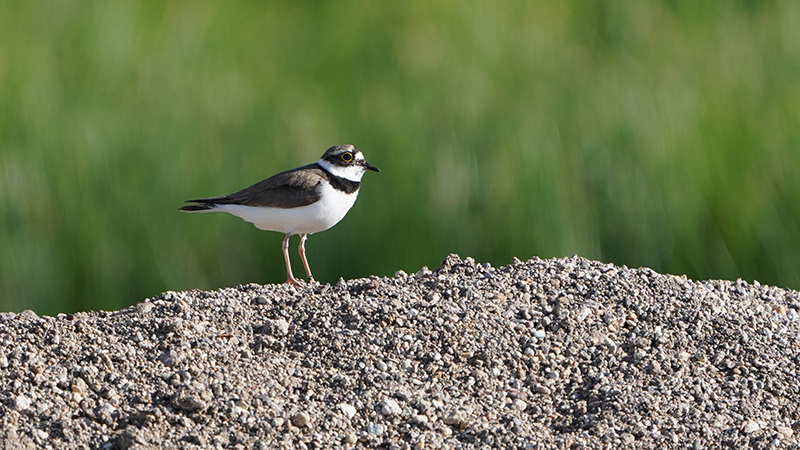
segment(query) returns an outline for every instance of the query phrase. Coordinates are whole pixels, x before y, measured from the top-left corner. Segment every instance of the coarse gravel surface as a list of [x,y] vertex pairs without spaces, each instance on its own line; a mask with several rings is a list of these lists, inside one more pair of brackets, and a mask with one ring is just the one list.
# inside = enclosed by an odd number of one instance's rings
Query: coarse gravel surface
[[497,448],[520,449],[619,449],[800,448],[800,294],[795,291],[739,281],[699,281],[571,257],[562,259],[517,261],[498,269],[450,254],[437,270],[340,282],[333,286],[248,285],[214,291],[168,292],[127,309],[41,317],[30,311],[0,314],[0,449],[321,449],[325,448],[446,449]]

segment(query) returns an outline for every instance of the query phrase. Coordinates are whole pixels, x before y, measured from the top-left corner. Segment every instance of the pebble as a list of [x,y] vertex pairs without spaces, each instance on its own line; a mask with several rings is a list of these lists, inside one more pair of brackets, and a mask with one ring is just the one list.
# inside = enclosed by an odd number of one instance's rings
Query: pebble
[[430,303],[433,304],[437,304],[441,299],[441,295],[437,292],[431,292],[426,296],[426,300]]
[[423,414],[417,414],[413,416],[412,421],[414,423],[419,425],[423,425],[429,422],[427,421],[429,420],[427,416]]
[[382,435],[385,431],[385,426],[381,424],[371,423],[367,426],[367,431],[369,434],[378,436]]
[[278,337],[282,337],[288,335],[290,326],[288,322],[284,319],[277,319],[275,320],[268,320],[265,325],[268,334],[274,336]]
[[254,298],[253,297],[252,303],[256,305],[269,305],[272,303],[271,302],[267,297],[262,295],[259,295]]
[[448,413],[443,419],[443,422],[448,425],[458,426],[459,427],[463,426],[466,422],[468,417],[466,411],[460,408],[452,408]]
[[350,433],[345,436],[343,442],[348,445],[353,445],[357,443],[358,439],[357,435],[354,433]]
[[179,355],[175,350],[171,349],[161,353],[158,357],[158,359],[163,365],[167,367],[172,367],[179,361]]
[[30,408],[32,404],[32,400],[28,397],[22,394],[20,394],[14,398],[13,407],[16,411],[21,411],[26,410]]
[[37,320],[39,317],[34,311],[30,310],[25,310],[19,314],[18,317],[19,319],[31,321]]
[[382,415],[387,416],[398,415],[402,413],[402,409],[396,401],[387,397],[383,397],[380,406],[380,410]]
[[88,386],[85,381],[81,378],[75,378],[72,382],[70,387],[72,392],[78,394],[82,395],[86,393],[88,389]]
[[173,400],[173,405],[177,408],[185,411],[192,412],[205,408],[205,404],[202,399],[197,396],[193,395],[180,395]]
[[338,404],[340,409],[345,415],[348,419],[352,419],[355,415],[357,411],[355,407],[349,404],[345,403]]
[[308,413],[304,412],[300,412],[292,417],[291,420],[291,424],[299,428],[305,427],[310,425],[311,421],[311,417]]
[[755,432],[761,430],[761,426],[757,421],[753,420],[745,420],[741,428],[742,432],[746,434],[750,434]]

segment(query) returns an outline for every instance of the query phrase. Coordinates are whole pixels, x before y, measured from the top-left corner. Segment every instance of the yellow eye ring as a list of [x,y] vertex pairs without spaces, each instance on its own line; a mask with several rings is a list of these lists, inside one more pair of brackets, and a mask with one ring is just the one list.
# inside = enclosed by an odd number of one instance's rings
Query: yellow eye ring
[[344,162],[351,162],[353,159],[353,154],[349,152],[346,152],[342,154],[341,157]]

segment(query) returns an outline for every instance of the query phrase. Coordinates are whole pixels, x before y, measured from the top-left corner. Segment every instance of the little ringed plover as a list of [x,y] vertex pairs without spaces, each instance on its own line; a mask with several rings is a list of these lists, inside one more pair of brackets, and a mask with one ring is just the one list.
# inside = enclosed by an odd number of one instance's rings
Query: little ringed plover
[[337,145],[326,150],[320,159],[315,163],[280,173],[233,194],[224,196],[186,201],[195,204],[182,206],[179,210],[189,212],[227,212],[255,225],[259,229],[280,232],[285,234],[282,246],[288,276],[287,283],[301,285],[292,273],[288,248],[290,236],[300,234],[299,252],[309,281],[314,280],[305,254],[305,242],[309,234],[327,230],[339,222],[353,206],[358,194],[362,177],[367,170],[381,172],[378,168],[367,162],[359,149],[352,145]]

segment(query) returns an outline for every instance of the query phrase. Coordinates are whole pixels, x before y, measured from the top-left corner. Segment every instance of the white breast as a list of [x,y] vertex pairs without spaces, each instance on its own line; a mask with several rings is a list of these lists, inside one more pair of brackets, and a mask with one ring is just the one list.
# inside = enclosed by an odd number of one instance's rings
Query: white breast
[[259,229],[290,234],[308,234],[327,230],[340,221],[354,204],[358,195],[358,191],[348,194],[333,188],[328,182],[323,180],[318,187],[321,194],[320,200],[312,204],[302,207],[286,209],[271,207],[255,207],[239,205],[219,205],[213,210],[227,212],[255,225]]

